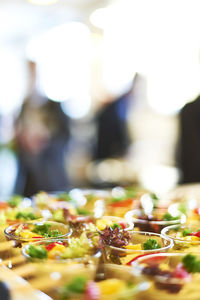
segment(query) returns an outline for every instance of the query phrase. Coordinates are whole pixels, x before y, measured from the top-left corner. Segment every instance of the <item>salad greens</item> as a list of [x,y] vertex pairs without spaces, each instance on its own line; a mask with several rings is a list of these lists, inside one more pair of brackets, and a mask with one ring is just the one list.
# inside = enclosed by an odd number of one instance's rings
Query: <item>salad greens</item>
[[174,217],[168,212],[164,214],[166,215],[163,216],[163,221],[170,221],[177,220],[181,217],[179,216]]
[[119,228],[122,229],[122,226],[116,223],[114,223],[110,226],[113,231],[115,228]]
[[192,229],[186,228],[184,230],[183,228],[182,235],[184,237],[185,237],[189,235],[191,232],[192,234]]
[[13,207],[17,207],[21,202],[23,199],[23,197],[19,195],[14,195],[8,200],[8,204]]
[[161,246],[162,245],[158,244],[157,240],[151,238],[149,239],[144,243],[143,244],[143,249],[146,250],[152,250],[161,248]]
[[62,235],[62,232],[59,232],[58,229],[52,230],[50,230],[51,225],[49,224],[45,224],[46,223],[42,224],[36,224],[34,229],[31,231],[34,232],[45,237],[56,237]]
[[185,269],[190,273],[195,273],[200,272],[200,260],[198,260],[197,256],[190,254],[188,254],[183,257],[182,262],[184,266]]
[[130,188],[124,188],[124,195],[120,197],[114,197],[110,199],[110,202],[118,202],[129,199],[137,197],[138,193],[138,189],[133,187],[128,187]]
[[65,193],[61,193],[56,196],[59,200],[63,200],[69,202],[73,201],[72,200],[68,193],[67,192]]
[[93,245],[89,239],[87,237],[86,233],[82,233],[80,237],[80,238],[71,237],[69,244],[64,253],[61,254],[61,258],[64,259],[75,258],[82,257],[86,255],[93,249]]
[[38,218],[32,213],[30,212],[18,212],[16,215],[16,219],[33,220]]
[[82,208],[77,208],[77,212],[79,215],[83,215],[88,216],[92,214],[88,211]]
[[48,253],[46,249],[44,247],[40,246],[38,246],[30,245],[27,251],[28,254],[33,258],[46,259],[47,257],[47,253]]
[[60,293],[62,298],[60,299],[68,299],[71,294],[81,294],[85,292],[87,280],[85,277],[81,276],[78,276],[76,277],[63,287],[60,289]]

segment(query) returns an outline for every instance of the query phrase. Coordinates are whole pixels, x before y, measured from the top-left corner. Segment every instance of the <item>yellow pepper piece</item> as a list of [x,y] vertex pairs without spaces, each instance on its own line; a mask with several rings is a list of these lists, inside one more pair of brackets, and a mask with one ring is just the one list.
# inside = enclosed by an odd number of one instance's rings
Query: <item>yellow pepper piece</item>
[[142,248],[141,244],[137,244],[133,245],[129,245],[125,246],[126,249],[135,250],[142,250]]
[[191,236],[191,240],[194,241],[200,241],[200,238],[196,236]]
[[60,245],[58,244],[54,246],[48,253],[48,258],[53,259],[57,256],[58,256],[62,253],[64,253],[66,249],[64,245]]
[[169,266],[168,265],[163,263],[164,264],[160,264],[159,266],[162,271],[170,270]]
[[25,231],[20,232],[20,237],[27,239],[30,239],[34,237],[39,237],[41,236],[28,230],[23,230]]
[[110,226],[112,223],[112,221],[105,219],[99,219],[101,220],[97,220],[96,225],[96,226],[99,230],[103,230],[107,227],[105,226]]
[[102,295],[109,295],[117,293],[122,290],[126,287],[126,285],[125,281],[117,279],[106,279],[108,280],[104,280],[97,283],[99,288]]

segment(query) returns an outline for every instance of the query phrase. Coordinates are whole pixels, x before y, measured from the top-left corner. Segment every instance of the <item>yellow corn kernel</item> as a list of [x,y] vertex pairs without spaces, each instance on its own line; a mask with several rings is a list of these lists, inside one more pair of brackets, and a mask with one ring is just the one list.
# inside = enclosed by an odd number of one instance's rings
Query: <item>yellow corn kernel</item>
[[115,279],[106,279],[108,280],[104,280],[97,283],[99,288],[102,295],[110,295],[116,293],[117,293],[125,288],[126,285],[124,281],[123,280]]
[[191,241],[200,241],[200,238],[196,236],[191,236]]
[[105,219],[99,219],[101,220],[97,220],[96,225],[96,226],[99,230],[103,230],[107,227],[105,226],[109,226],[113,223],[109,220]]
[[135,250],[142,250],[142,248],[141,244],[137,244],[133,245],[129,245],[125,246],[126,249]]
[[164,264],[160,264],[159,266],[162,271],[169,270],[170,269],[168,265],[163,263]]
[[62,253],[64,253],[66,249],[64,245],[60,245],[58,244],[54,246],[48,253],[48,258],[53,259],[57,256],[58,256]]

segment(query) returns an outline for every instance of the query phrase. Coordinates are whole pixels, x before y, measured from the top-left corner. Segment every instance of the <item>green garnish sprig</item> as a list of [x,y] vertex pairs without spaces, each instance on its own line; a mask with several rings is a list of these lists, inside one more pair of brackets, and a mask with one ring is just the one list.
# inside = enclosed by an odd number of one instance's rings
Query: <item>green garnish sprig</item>
[[62,298],[60,299],[67,299],[69,298],[71,294],[83,294],[85,291],[87,280],[85,277],[81,276],[78,276],[75,278],[63,287],[60,289],[60,293]]
[[152,238],[148,239],[144,244],[143,242],[143,249],[146,250],[152,250],[161,248],[161,247],[160,243],[159,245],[156,239],[153,239]]
[[166,215],[163,216],[163,221],[170,221],[177,220],[181,217],[178,216],[174,217],[168,212],[164,214]]
[[114,223],[109,227],[113,230],[116,228],[122,229],[122,226],[116,223]]
[[33,220],[38,218],[32,213],[30,212],[26,213],[28,212],[18,212],[16,215],[16,219]]
[[184,228],[182,232],[182,236],[185,237],[189,235],[191,232],[192,234],[192,229],[188,228]]
[[45,224],[46,223],[42,224],[36,224],[34,229],[31,231],[34,232],[42,236],[47,237],[56,237],[62,235],[62,234],[58,229],[52,230],[50,230],[51,225],[49,224]]
[[21,202],[23,199],[23,197],[19,195],[14,195],[8,200],[8,204],[13,207],[17,207]]
[[182,262],[184,266],[185,269],[190,273],[199,273],[200,271],[200,260],[198,260],[197,256],[190,254],[188,254],[183,257]]
[[47,251],[44,247],[37,245],[39,246],[30,245],[28,248],[27,253],[28,253],[30,257],[34,258],[45,259],[47,258]]

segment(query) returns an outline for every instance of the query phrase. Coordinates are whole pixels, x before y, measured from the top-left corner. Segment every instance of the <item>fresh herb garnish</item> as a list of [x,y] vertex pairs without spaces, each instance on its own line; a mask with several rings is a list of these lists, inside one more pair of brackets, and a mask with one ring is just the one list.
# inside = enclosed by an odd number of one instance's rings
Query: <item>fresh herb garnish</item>
[[30,245],[27,251],[29,255],[30,256],[34,258],[45,259],[47,258],[47,250],[41,246],[38,246]]
[[184,237],[185,237],[189,235],[191,232],[192,234],[192,229],[186,228],[184,230],[183,228],[182,235]]
[[25,212],[18,212],[16,215],[16,219],[33,220],[38,218],[32,213],[30,211],[29,213]]
[[21,202],[23,198],[22,196],[18,195],[14,195],[8,200],[8,204],[13,207],[17,207]]
[[143,244],[143,249],[146,250],[152,250],[161,248],[161,246],[162,245],[158,244],[157,240],[151,238],[149,239],[144,243]]
[[186,216],[187,214],[187,206],[185,204],[181,203],[180,205],[179,203],[178,209],[180,212],[185,214]]
[[77,276],[79,277],[74,278],[71,282],[65,285],[64,287],[60,289],[60,292],[62,299],[68,299],[70,296],[70,294],[80,294],[84,293],[86,286],[87,280],[86,278],[82,276]]
[[80,215],[84,215],[87,216],[92,214],[88,211],[82,208],[77,208],[77,213]]
[[57,230],[59,229],[51,230],[50,229],[51,225],[49,224],[38,224],[34,226],[36,227],[31,231],[34,232],[45,237],[56,237],[60,235],[62,235],[62,233]]
[[183,257],[182,262],[184,266],[185,269],[190,273],[195,273],[200,272],[200,260],[198,260],[197,256],[190,254],[188,254]]
[[124,188],[124,195],[119,197],[114,197],[110,199],[110,201],[111,203],[116,202],[124,201],[130,199],[136,198],[138,194],[138,193],[137,189],[133,187],[128,187],[130,188]]
[[181,217],[178,216],[174,217],[168,212],[164,214],[166,215],[163,216],[163,221],[170,221],[177,220]]
[[151,198],[156,201],[160,200],[159,199],[155,193],[150,193]]
[[184,237],[189,235],[196,236],[200,237],[199,235],[200,235],[199,233],[200,231],[200,229],[197,229],[197,230],[193,232],[192,229],[188,228],[185,228],[184,230],[183,228],[182,235]]
[[122,229],[122,226],[116,223],[115,223],[110,226],[113,231],[116,227],[117,228]]
[[153,208],[156,208],[158,204],[159,200],[159,199],[155,193],[150,193],[150,196],[152,200],[153,206]]
[[59,200],[63,200],[68,202],[72,201],[72,200],[68,193],[61,193],[57,195],[57,199]]

